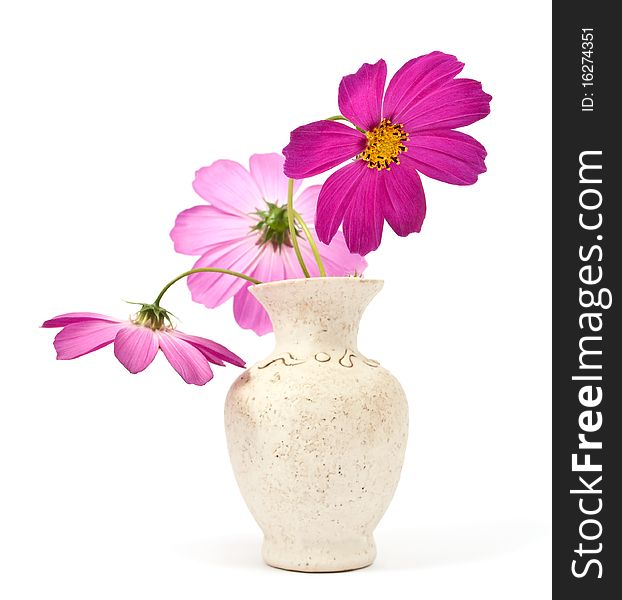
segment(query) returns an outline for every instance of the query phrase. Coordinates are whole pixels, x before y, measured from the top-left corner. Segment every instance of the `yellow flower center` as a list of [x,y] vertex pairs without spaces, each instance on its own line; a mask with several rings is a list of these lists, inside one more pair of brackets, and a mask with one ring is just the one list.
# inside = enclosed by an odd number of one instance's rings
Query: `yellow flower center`
[[367,139],[367,148],[357,157],[366,161],[369,168],[380,170],[385,169],[390,170],[391,163],[400,164],[399,155],[408,150],[404,143],[409,140],[409,134],[403,130],[403,124],[393,124],[389,119],[382,119],[379,125],[372,130],[365,132]]

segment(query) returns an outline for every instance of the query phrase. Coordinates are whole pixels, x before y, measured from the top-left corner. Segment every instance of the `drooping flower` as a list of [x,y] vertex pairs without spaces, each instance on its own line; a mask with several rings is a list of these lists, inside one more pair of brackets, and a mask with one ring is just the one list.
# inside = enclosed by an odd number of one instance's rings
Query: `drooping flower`
[[366,63],[354,74],[343,77],[339,87],[338,103],[341,112],[356,128],[331,120],[318,121],[299,127],[292,132],[289,145],[284,148],[286,175],[293,178],[309,177],[326,171],[350,159],[354,161],[334,172],[325,182],[319,195],[315,224],[319,240],[328,244],[336,234],[341,222],[348,249],[363,255],[379,247],[385,219],[398,236],[420,231],[426,212],[425,197],[419,174],[456,185],[471,185],[485,169],[485,148],[471,136],[455,130],[489,115],[491,95],[484,93],[478,80],[455,78],[465,65],[452,56],[437,51],[408,61],[397,71],[384,92],[387,69],[384,59],[372,65]]
[[246,366],[243,360],[223,346],[211,340],[183,333],[173,328],[166,310],[150,305],[144,305],[132,320],[120,320],[100,314],[85,312],[78,312],[62,314],[44,322],[42,328],[63,328],[55,337],[54,344],[59,361],[77,358],[114,343],[114,353],[118,360],[132,373],[141,372],[151,364],[160,349],[168,361],[187,384],[203,385],[212,379],[213,374],[210,363],[222,366],[228,363],[241,367]]
[[[303,277],[303,273],[295,255],[288,228],[287,207],[287,192],[288,180],[283,173],[284,158],[278,154],[254,154],[250,159],[250,172],[238,163],[230,160],[219,160],[197,171],[193,185],[194,189],[208,204],[193,207],[180,213],[171,234],[177,252],[200,257],[193,268],[218,267],[245,273],[263,282]],[[248,291],[249,283],[225,274],[200,273],[189,276],[188,283],[193,300],[212,309],[233,296],[234,317],[241,327],[251,329],[261,336],[273,330],[268,315],[259,303]],[[340,232],[332,237],[330,245],[317,243],[328,276],[343,276],[363,272],[367,262],[360,256],[350,253]],[[302,216],[314,235],[313,224],[320,185],[305,188],[294,200],[294,208]],[[312,276],[318,276],[318,269],[310,247],[302,234],[298,240],[304,260]],[[294,187],[295,195],[302,181],[296,181]]]

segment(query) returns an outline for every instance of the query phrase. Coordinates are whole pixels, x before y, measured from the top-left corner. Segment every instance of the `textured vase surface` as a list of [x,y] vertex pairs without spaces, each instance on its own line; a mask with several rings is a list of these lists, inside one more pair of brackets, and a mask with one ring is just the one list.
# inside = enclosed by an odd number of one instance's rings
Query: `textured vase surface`
[[371,564],[377,554],[372,533],[388,506],[398,483],[407,441],[409,409],[400,383],[376,361],[364,356],[357,348],[358,325],[364,309],[383,285],[383,281],[342,277],[278,281],[249,288],[270,314],[277,342],[273,353],[245,371],[232,385],[225,404],[225,422],[229,451],[235,475],[245,501],[264,534],[263,557],[267,564],[289,570],[320,572],[355,569]]

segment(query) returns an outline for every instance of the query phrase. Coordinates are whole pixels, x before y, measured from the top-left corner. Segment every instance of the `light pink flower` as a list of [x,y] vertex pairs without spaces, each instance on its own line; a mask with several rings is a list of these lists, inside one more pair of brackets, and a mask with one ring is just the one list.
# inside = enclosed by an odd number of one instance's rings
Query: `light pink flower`
[[165,325],[163,319],[159,319],[159,327],[155,329],[149,324],[155,322],[144,315],[136,321],[120,320],[103,315],[86,312],[76,312],[60,315],[44,322],[42,327],[47,328],[63,327],[55,337],[54,344],[59,361],[74,359],[104,347],[114,342],[114,353],[118,360],[132,373],[141,372],[151,364],[160,349],[171,365],[187,384],[203,385],[212,379],[213,375],[210,363],[223,366],[226,362],[241,367],[245,366],[244,361],[220,344],[207,339],[185,334]]
[[[195,190],[209,204],[194,207],[180,213],[171,234],[177,252],[190,255],[201,255],[194,268],[219,267],[245,273],[263,282],[303,277],[287,229],[287,178],[283,173],[284,156],[274,153],[253,155],[250,159],[250,172],[236,161],[220,160],[197,171],[193,186]],[[233,308],[236,320],[241,327],[254,330],[259,335],[271,332],[272,325],[266,312],[248,291],[249,283],[226,274],[200,273],[188,277],[188,284],[194,301],[212,309],[234,296]],[[328,276],[342,276],[363,272],[367,262],[360,256],[350,253],[340,232],[336,232],[329,245],[317,243]],[[321,187],[317,185],[306,188],[294,200],[294,207],[302,216],[316,238],[313,226],[318,195]],[[311,248],[302,234],[298,239],[305,262],[312,276],[319,275]],[[302,181],[295,181],[294,194]]]

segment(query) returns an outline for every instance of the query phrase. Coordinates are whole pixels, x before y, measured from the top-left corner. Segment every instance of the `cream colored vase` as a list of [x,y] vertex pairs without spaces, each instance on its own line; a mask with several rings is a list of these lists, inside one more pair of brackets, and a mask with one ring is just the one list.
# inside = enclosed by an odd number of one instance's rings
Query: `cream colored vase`
[[249,288],[267,310],[274,326],[276,341],[274,353],[245,371],[232,385],[224,409],[229,452],[239,487],[249,508],[264,533],[263,558],[270,566],[299,571],[342,571],[371,565],[376,555],[373,532],[392,499],[400,474],[407,440],[408,408],[403,390],[397,380],[377,362],[361,354],[357,348],[358,323],[365,308],[382,286],[383,281],[343,277],[279,281]]

